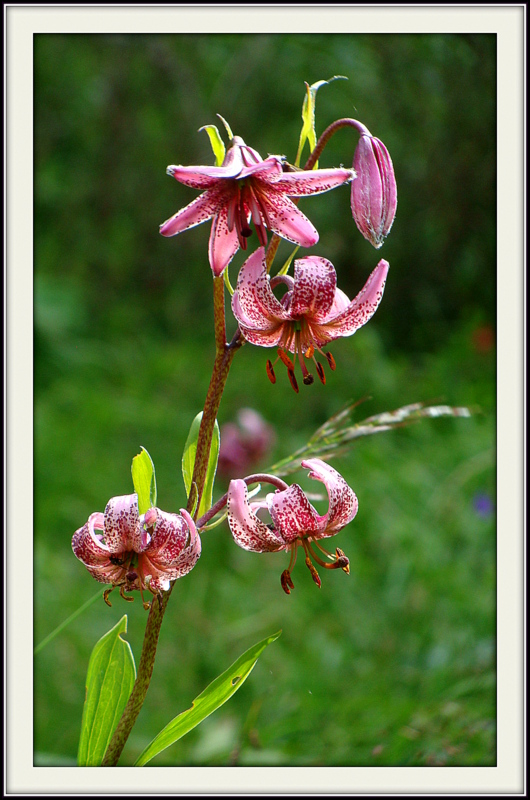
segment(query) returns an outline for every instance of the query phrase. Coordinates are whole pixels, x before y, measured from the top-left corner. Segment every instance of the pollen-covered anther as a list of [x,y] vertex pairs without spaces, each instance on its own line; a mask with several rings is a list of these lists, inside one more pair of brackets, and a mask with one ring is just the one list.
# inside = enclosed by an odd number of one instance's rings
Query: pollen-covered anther
[[294,372],[294,370],[290,369],[288,369],[288,374],[289,380],[294,391],[297,393],[299,392],[299,388],[297,382]]
[[321,589],[321,580],[319,575],[316,569],[312,563],[308,555],[305,560],[305,563],[308,568],[315,583]]
[[276,382],[276,377],[274,371],[272,362],[271,362],[269,358],[266,363],[266,369],[267,375],[271,383],[275,384]]
[[290,357],[280,348],[278,348],[278,356],[280,359],[286,366],[289,370],[294,372],[294,364]]
[[324,370],[321,364],[315,360],[316,367],[319,378],[322,384],[325,385],[326,383],[326,379]]
[[336,363],[334,359],[334,358],[330,352],[326,352],[325,355],[327,359],[328,363],[330,367],[333,372],[336,368]]
[[286,594],[290,594],[292,589],[294,589],[294,585],[292,581],[290,573],[288,569],[287,569],[282,572],[281,577],[281,584],[282,588]]

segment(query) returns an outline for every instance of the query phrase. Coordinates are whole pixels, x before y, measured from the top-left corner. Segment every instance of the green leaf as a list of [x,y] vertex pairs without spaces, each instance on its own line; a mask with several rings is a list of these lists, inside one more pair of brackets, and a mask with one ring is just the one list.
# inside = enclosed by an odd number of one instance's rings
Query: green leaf
[[144,514],[149,508],[156,505],[157,496],[155,470],[153,462],[148,452],[142,447],[142,452],[133,458],[131,470],[134,488],[138,496],[138,506],[140,514]]
[[118,623],[96,643],[89,660],[86,683],[86,696],[83,712],[78,754],[78,766],[99,766],[130,695],[136,678],[136,671],[134,659],[129,643],[121,638],[121,634],[127,632],[127,617],[125,614]]
[[215,125],[207,125],[200,128],[199,131],[205,130],[209,137],[211,146],[216,160],[216,166],[221,166],[224,160],[225,154],[225,146],[220,136],[218,129]]
[[281,635],[281,630],[258,643],[245,652],[234,664],[211,683],[194,701],[190,708],[173,719],[153,740],[141,754],[134,766],[143,766],[158,754],[181,738],[227,701],[242,685],[254,667],[258,658],[264,649]]
[[[348,79],[344,76],[333,76],[331,79],[318,81],[310,86],[306,82],[306,94],[303,101],[302,116],[303,124],[300,136],[298,150],[296,158],[295,165],[299,167],[302,152],[306,142],[309,141],[310,153],[314,150],[317,140],[315,126],[315,111],[316,95],[318,90],[321,86],[326,85],[337,79]],[[317,169],[317,163],[313,168]]]
[[[219,453],[220,441],[220,433],[218,424],[216,420],[214,428],[203,492],[199,509],[198,516],[202,516],[211,507],[212,503],[213,488],[216,472]],[[195,418],[192,423],[184,449],[182,460],[182,470],[186,492],[189,497],[192,486],[192,479],[196,455],[198,436],[203,412],[200,412]]]

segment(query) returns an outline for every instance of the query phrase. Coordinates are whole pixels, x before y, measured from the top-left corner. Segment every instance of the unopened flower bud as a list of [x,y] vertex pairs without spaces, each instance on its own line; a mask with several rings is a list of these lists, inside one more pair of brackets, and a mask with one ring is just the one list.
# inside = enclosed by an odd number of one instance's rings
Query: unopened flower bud
[[392,226],[397,206],[397,187],[391,158],[385,145],[378,139],[370,135],[364,134],[360,138],[354,156],[353,166],[357,174],[351,185],[351,204],[353,217],[360,232],[376,249],[381,247]]

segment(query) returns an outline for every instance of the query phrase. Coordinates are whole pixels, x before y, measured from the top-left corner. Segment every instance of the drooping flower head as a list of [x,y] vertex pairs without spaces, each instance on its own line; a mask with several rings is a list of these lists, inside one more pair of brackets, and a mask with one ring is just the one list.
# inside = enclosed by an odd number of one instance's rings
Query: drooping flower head
[[[195,565],[201,553],[201,541],[194,522],[186,510],[182,509],[180,515],[167,513],[155,507],[150,508],[143,516],[139,514],[137,493],[109,499],[104,513],[98,512],[91,514],[86,524],[75,532],[72,541],[73,552],[97,581],[120,588],[120,595],[129,601],[134,598],[125,597],[124,592],[139,590],[143,599],[143,593],[147,588],[153,595],[169,588],[170,582],[188,573]],[[103,594],[107,603],[108,595],[110,589]]]
[[342,168],[287,172],[283,170],[284,157],[270,156],[264,160],[254,149],[247,146],[241,137],[235,136],[221,166],[169,166],[166,171],[178,181],[195,189],[204,190],[202,194],[160,226],[160,233],[165,236],[172,236],[213,218],[209,244],[209,259],[214,276],[220,276],[239,248],[247,250],[247,238],[253,234],[249,224],[252,220],[261,246],[267,246],[267,229],[292,242],[304,247],[310,247],[318,241],[318,233],[312,224],[289,198],[325,192],[352,179],[355,171]]
[[366,133],[361,135],[354,155],[353,166],[356,172],[356,178],[351,185],[351,205],[353,217],[360,232],[377,249],[381,247],[393,224],[397,206],[397,186],[392,161],[388,151],[384,144],[366,130]]
[[[299,485],[295,484],[267,495],[264,501],[249,501],[247,486],[244,480],[232,480],[229,487],[227,505],[229,527],[237,544],[244,549],[259,553],[287,550],[291,555],[288,568],[281,574],[281,586],[288,595],[294,586],[290,575],[296,560],[297,549],[301,545],[306,555],[305,562],[317,586],[321,587],[321,581],[313,561],[327,569],[340,569],[349,573],[349,560],[338,547],[333,555],[320,545],[319,540],[335,535],[355,517],[358,509],[358,503],[356,495],[339,473],[320,459],[315,458],[302,461],[302,467],[310,470],[309,476],[325,484],[329,499],[329,507],[326,515],[319,515]],[[258,517],[256,511],[267,508],[273,523],[268,525]],[[317,550],[325,557],[318,555]]]
[[[249,257],[240,270],[236,290],[232,298],[232,309],[245,339],[254,344],[266,347],[278,347],[278,357],[286,364],[291,385],[298,393],[298,386],[294,372],[295,364],[286,352],[294,353],[300,364],[304,384],[312,384],[314,379],[303,359],[313,359],[319,379],[325,384],[325,374],[321,363],[314,358],[315,350],[325,356],[331,368],[335,370],[335,362],[330,353],[323,353],[322,348],[334,339],[352,335],[373,316],[381,300],[389,266],[388,262],[381,260],[358,295],[350,302],[346,294],[337,288],[336,272],[331,262],[321,257],[311,256],[294,261],[294,278],[286,275],[270,278],[266,270],[264,249],[260,248]],[[286,284],[287,291],[279,301],[273,292],[273,288],[280,283]],[[267,362],[267,374],[272,382],[276,380],[271,360]]]

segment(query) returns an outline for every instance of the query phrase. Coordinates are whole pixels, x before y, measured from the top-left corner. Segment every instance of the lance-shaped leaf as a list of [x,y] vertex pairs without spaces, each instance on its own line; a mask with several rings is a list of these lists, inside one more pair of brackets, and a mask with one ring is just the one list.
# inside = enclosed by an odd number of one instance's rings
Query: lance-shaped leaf
[[[303,124],[300,136],[298,150],[295,162],[295,166],[299,166],[301,157],[306,141],[309,141],[310,153],[314,150],[317,140],[315,126],[315,111],[316,95],[319,88],[324,85],[328,84],[337,79],[348,79],[344,76],[334,76],[328,80],[322,80],[310,85],[306,83],[306,94],[304,98],[302,110],[302,116]],[[316,163],[314,168],[318,168]]]
[[[212,501],[213,489],[217,466],[220,444],[220,433],[218,424],[216,419],[214,428],[210,450],[207,470],[198,515],[200,517],[211,507]],[[182,460],[182,472],[187,495],[189,497],[192,486],[192,480],[195,462],[199,432],[202,416],[202,411],[193,420],[185,445]]]
[[215,125],[207,125],[200,128],[199,131],[205,130],[209,137],[210,142],[216,161],[216,166],[221,166],[225,157],[225,146],[220,136],[218,129]]
[[195,727],[224,703],[239,689],[254,667],[258,658],[265,648],[282,634],[280,630],[258,643],[245,652],[236,662],[209,685],[194,701],[191,708],[174,718],[155,738],[141,754],[134,766],[143,766],[158,754],[171,745]]
[[133,458],[131,469],[134,489],[138,497],[138,506],[139,514],[145,514],[148,509],[156,505],[157,495],[155,470],[153,462],[148,452],[142,446],[141,453]]
[[122,639],[120,635],[127,632],[127,617],[125,614],[118,623],[96,643],[89,660],[86,684],[86,696],[83,711],[80,741],[78,751],[78,766],[99,766],[115,729],[126,705],[136,678],[136,671],[134,659],[129,643]]

